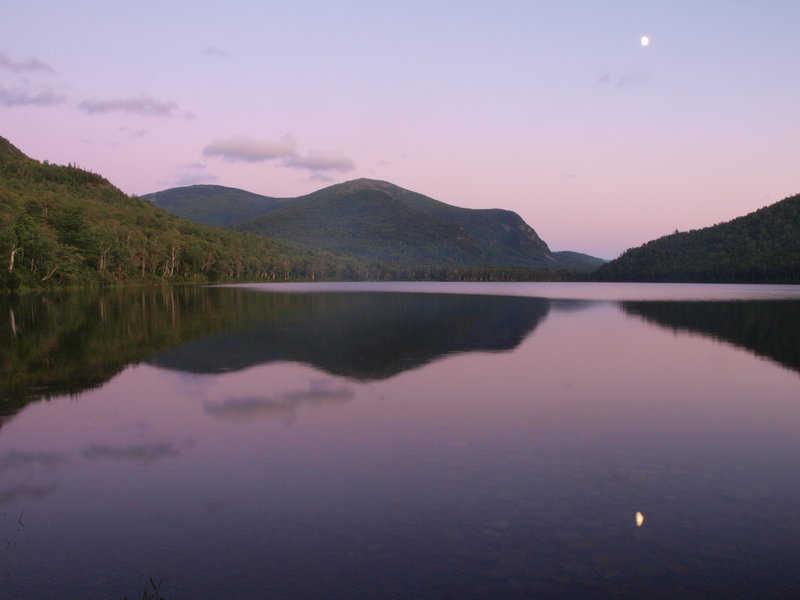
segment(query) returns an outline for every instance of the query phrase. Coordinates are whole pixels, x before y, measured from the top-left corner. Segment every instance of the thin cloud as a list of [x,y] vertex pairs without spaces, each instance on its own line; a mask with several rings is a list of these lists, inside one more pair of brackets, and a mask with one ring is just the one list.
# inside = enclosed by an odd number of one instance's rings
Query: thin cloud
[[650,76],[644,73],[629,73],[631,74],[619,75],[605,74],[598,78],[597,85],[611,87],[618,89],[639,85],[643,85],[650,81]]
[[10,451],[0,456],[0,471],[7,470],[28,469],[32,467],[42,467],[49,470],[54,469],[68,462],[69,459],[64,455],[59,453],[36,452]]
[[34,58],[29,58],[22,61],[16,61],[8,57],[7,55],[0,53],[0,68],[8,69],[16,73],[33,73],[37,72],[52,73],[57,72],[51,66],[44,62]]
[[175,118],[181,116],[185,118],[191,118],[191,114],[185,112],[181,115],[179,105],[173,101],[165,101],[142,95],[134,98],[100,99],[94,98],[85,100],[79,104],[79,108],[90,115],[103,114],[111,112],[122,112],[150,117]]
[[225,58],[233,58],[232,55],[223,49],[216,47],[211,46],[207,46],[202,52],[203,56],[207,56]]
[[339,151],[312,151],[304,155],[296,155],[289,158],[285,161],[286,166],[302,169],[308,169],[312,171],[327,171],[331,170],[344,172],[353,170],[355,167],[354,161]]
[[334,177],[323,172],[315,172],[313,171],[309,173],[308,182],[311,183],[330,183],[336,181]]
[[181,186],[185,186],[199,184],[206,184],[221,179],[217,176],[203,171],[188,171],[179,175],[175,180],[175,184]]
[[340,151],[312,151],[305,153],[297,152],[296,142],[293,136],[287,134],[278,140],[264,139],[257,139],[244,135],[239,135],[224,139],[218,139],[203,148],[202,155],[210,157],[219,157],[231,162],[261,162],[279,160],[281,165],[289,168],[310,170],[312,174],[320,175],[330,171],[338,171],[345,172],[355,169],[355,162]]
[[218,176],[208,171],[206,166],[203,162],[180,163],[174,166],[172,175],[169,179],[160,181],[163,185],[168,187],[189,186],[199,184],[212,184],[220,179]]
[[20,500],[40,500],[45,497],[50,495],[56,491],[57,486],[53,484],[49,485],[24,485],[4,490],[0,490],[0,506],[17,502]]
[[389,162],[385,160],[377,160],[369,167],[367,171],[369,174],[376,175],[380,173],[385,167],[389,166]]
[[131,139],[135,139],[143,137],[149,133],[149,130],[145,129],[141,129],[133,130],[129,128],[125,127],[119,127],[118,129],[122,134],[126,135]]
[[118,447],[113,446],[91,445],[82,452],[83,456],[88,459],[99,459],[128,460],[145,464],[148,464],[159,459],[177,456],[178,451],[172,443],[145,443],[137,445]]
[[0,86],[0,106],[10,107],[19,106],[38,106],[40,107],[58,105],[64,102],[65,97],[47,89],[37,92],[32,92],[17,88],[13,89]]
[[296,142],[292,136],[288,134],[277,140],[264,139],[260,140],[242,135],[233,136],[227,139],[219,139],[206,146],[202,152],[204,156],[219,157],[231,162],[260,162],[294,156]]

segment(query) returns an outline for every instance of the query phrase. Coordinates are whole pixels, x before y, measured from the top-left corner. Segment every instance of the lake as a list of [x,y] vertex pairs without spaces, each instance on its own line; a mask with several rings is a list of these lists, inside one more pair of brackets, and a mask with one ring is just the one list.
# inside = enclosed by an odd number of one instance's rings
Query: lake
[[136,289],[23,295],[0,299],[0,588],[8,599],[139,597],[152,576],[167,599],[332,598],[800,598],[800,286],[541,283],[495,284],[356,283]]

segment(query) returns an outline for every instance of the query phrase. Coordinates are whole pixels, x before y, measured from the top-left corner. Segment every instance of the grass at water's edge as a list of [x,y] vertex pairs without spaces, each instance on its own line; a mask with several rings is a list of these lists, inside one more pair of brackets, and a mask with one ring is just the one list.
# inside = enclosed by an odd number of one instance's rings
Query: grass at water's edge
[[333,278],[321,277],[314,278],[304,277],[296,277],[273,279],[221,279],[213,281],[191,281],[137,280],[113,282],[90,282],[43,286],[22,286],[10,287],[0,285],[0,296],[14,294],[93,289],[98,290],[129,288],[188,287],[238,283],[303,283],[353,281],[376,282],[396,281],[425,282],[590,282],[595,280],[591,273],[587,273],[567,270],[553,270],[493,267],[489,268],[440,268],[421,267],[416,269],[399,269],[377,273],[368,277]]
[[[149,586],[146,584],[141,594],[135,597],[139,600],[167,600],[161,594],[160,590],[163,581],[159,580],[157,584],[152,577],[149,577]],[[122,600],[129,600],[126,595]]]

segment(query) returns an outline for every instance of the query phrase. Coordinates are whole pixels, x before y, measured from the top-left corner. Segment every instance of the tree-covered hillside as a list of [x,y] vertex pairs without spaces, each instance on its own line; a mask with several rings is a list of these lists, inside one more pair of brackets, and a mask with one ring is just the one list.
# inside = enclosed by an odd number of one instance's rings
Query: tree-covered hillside
[[455,224],[412,211],[384,192],[372,190],[361,190],[343,197],[309,197],[288,203],[260,217],[236,225],[235,229],[288,240],[319,249],[323,249],[367,260],[395,265],[422,264],[441,265],[464,264],[487,265],[483,249]]
[[350,278],[362,272],[361,265],[262,237],[207,227],[175,217],[147,202],[124,194],[99,175],[71,166],[59,166],[30,159],[5,139],[0,139],[0,289],[31,288],[61,285],[126,282],[203,282],[328,277]]
[[446,270],[445,278],[487,277],[487,269],[504,269],[503,275],[493,270],[491,277],[508,277],[540,280],[548,277],[541,273],[520,273],[519,269],[551,272],[561,280],[564,271],[591,272],[606,261],[575,252],[551,252],[547,245],[518,214],[504,209],[468,209],[448,204],[384,181],[368,179],[358,179],[326,187],[305,196],[293,198],[273,198],[222,186],[198,185],[165,190],[142,196],[173,214],[202,223],[218,225],[262,235],[345,256],[370,266],[369,273],[379,272],[381,277],[403,278],[425,269]]
[[[533,266],[551,268],[558,268],[549,247],[521,217],[512,211],[501,209],[469,209],[448,204],[409,190],[385,181],[369,179],[359,179],[324,188],[297,200],[324,206],[333,213],[348,205],[348,198],[356,194],[383,194],[409,214],[420,219],[421,230],[431,224],[445,224],[453,228],[453,234],[457,239],[468,240],[480,251],[485,262],[476,264],[493,264],[505,266]],[[252,221],[265,224],[272,219],[270,214]],[[368,218],[359,222],[351,221],[351,225],[371,226]],[[351,210],[351,219],[359,216],[359,212]]]
[[141,199],[150,201],[157,206],[170,213],[193,222],[220,227],[227,227],[235,223],[262,215],[286,200],[268,197],[239,189],[215,185],[193,185],[184,187],[173,188],[150,194],[142,195]]
[[582,272],[592,272],[608,262],[608,260],[577,252],[571,251],[554,251],[554,256],[567,268]]
[[728,222],[698,230],[674,233],[629,250],[597,270],[595,278],[606,281],[791,283],[800,283],[800,194]]

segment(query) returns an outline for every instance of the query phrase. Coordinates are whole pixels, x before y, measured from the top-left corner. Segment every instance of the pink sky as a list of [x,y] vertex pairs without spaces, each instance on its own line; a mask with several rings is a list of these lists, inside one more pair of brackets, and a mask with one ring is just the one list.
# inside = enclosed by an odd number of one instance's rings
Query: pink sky
[[[661,235],[728,220],[800,192],[800,79],[798,75],[800,4],[791,0],[766,2],[504,2],[499,4],[409,1],[390,6],[356,1],[278,3],[228,2],[48,2],[33,0],[6,2],[0,24],[0,134],[33,158],[77,165],[101,173],[129,195],[194,183],[214,183],[274,196],[298,196],[332,183],[363,177],[383,179],[452,204],[474,208],[499,207],[517,211],[554,250],[575,250],[607,258]],[[638,42],[645,33],[652,39],[646,48]]]

